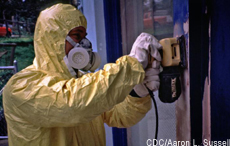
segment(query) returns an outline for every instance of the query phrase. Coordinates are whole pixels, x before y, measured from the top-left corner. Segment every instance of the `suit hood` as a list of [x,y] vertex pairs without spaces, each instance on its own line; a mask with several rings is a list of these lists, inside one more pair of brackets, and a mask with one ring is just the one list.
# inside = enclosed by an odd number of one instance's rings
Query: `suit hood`
[[57,4],[53,6],[42,11],[38,17],[35,29],[34,40],[35,58],[33,64],[37,70],[41,70],[49,74],[58,74],[62,76],[67,76],[71,77],[71,76],[63,59],[65,55],[65,39],[70,30],[76,27],[80,26],[87,27],[87,22],[85,16],[78,10],[74,6],[67,4]]

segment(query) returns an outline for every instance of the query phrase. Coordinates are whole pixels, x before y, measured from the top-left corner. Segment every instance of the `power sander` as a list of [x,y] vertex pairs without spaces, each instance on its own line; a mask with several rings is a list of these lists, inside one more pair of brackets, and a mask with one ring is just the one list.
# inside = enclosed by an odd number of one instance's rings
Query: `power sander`
[[180,97],[181,91],[181,84],[180,79],[183,69],[187,67],[186,56],[186,47],[185,38],[183,34],[182,36],[175,38],[166,38],[159,41],[159,42],[162,46],[162,50],[160,50],[160,52],[162,59],[161,66],[163,67],[163,71],[159,74],[160,80],[159,97],[162,102],[167,103],[171,103],[175,101]]
[[[163,67],[163,71],[161,71],[160,75],[160,79],[159,96],[160,100],[165,103],[171,103],[175,101],[180,97],[181,91],[181,84],[180,79],[183,69],[187,67],[186,56],[186,47],[185,38],[183,34],[182,36],[175,38],[166,38],[159,41],[159,42],[162,46],[162,49],[158,52],[160,52],[162,58],[161,65]],[[146,86],[147,89],[153,101],[155,109],[156,118],[155,139],[157,139],[158,135],[158,111],[156,101],[153,92]],[[153,60],[154,60],[149,53],[148,60],[149,64],[147,65],[151,66]],[[156,141],[154,141],[154,145],[156,145]]]

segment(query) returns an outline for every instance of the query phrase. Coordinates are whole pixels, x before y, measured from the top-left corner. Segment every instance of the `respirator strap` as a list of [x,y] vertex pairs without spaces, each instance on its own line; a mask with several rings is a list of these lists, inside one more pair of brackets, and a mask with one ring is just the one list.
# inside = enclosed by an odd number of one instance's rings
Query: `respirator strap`
[[77,43],[69,36],[67,36],[66,39],[73,47],[77,45],[79,43]]

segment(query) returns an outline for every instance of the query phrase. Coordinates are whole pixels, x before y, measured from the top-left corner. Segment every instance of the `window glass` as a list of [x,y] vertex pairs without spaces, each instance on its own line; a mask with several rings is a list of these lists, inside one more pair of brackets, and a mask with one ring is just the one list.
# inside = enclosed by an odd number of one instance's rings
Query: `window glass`
[[143,24],[144,32],[146,32],[152,34],[158,39],[160,39],[173,36],[173,4],[172,0],[143,0]]

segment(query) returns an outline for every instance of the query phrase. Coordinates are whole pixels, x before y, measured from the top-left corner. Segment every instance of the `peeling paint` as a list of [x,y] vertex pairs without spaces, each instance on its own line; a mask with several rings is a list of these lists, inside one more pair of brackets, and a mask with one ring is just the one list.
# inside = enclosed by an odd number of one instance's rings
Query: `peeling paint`
[[211,74],[211,23],[209,20],[209,58],[208,71],[208,75],[205,80],[204,86],[203,101],[203,126],[202,124],[203,130],[203,134],[202,136],[203,140],[206,139],[210,141],[211,141],[211,100],[210,102],[211,98],[210,91],[211,86],[211,82],[210,78]]
[[210,125],[211,127],[211,123],[210,119],[211,121],[210,106],[210,83],[208,81],[210,77],[206,77],[205,84],[204,83],[203,104],[203,136],[202,136],[204,141],[204,139],[206,139],[210,141],[211,141],[211,132]]
[[188,17],[185,23],[175,23],[174,28],[174,37],[176,36],[185,35],[186,41],[186,52],[187,64],[187,68],[185,69],[184,70],[181,77],[181,88],[182,92],[180,97],[176,103],[176,109],[177,127],[177,140],[180,141],[191,141],[190,128],[190,100],[189,95],[190,91],[189,90],[190,86],[189,71],[189,47],[188,43],[189,41],[188,37],[189,31],[189,24],[188,22],[189,20]]
[[187,34],[189,33],[189,19],[187,19],[187,20],[183,25],[184,33]]
[[191,141],[191,137],[190,118],[190,86],[189,65],[189,28],[188,7],[188,1],[186,0],[174,0],[174,11],[175,9],[174,16],[174,23],[175,21],[174,28],[174,37],[178,37],[179,36],[184,35],[186,40],[186,50],[187,68],[183,70],[183,72],[181,76],[181,91],[182,91],[181,95],[177,101],[176,102],[176,118],[177,124],[176,122],[177,128],[176,126],[177,132],[177,141]]

